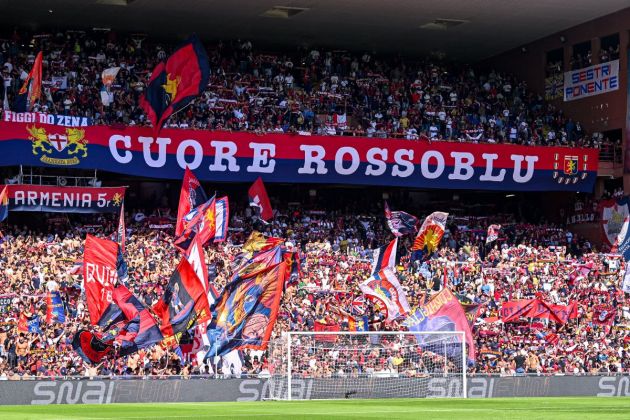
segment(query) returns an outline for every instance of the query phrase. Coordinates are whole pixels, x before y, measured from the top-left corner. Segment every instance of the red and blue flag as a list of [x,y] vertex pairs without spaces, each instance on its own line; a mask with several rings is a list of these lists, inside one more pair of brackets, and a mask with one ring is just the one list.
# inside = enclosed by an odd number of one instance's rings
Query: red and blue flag
[[46,323],[49,324],[54,323],[52,322],[65,323],[66,318],[64,304],[61,295],[59,291],[48,291],[46,299]]
[[394,268],[396,264],[396,257],[397,251],[398,237],[386,245],[373,250],[373,254],[372,269],[371,276],[385,268]]
[[140,99],[140,105],[146,113],[156,132],[161,129],[168,117],[182,109],[203,92],[207,86],[209,78],[209,61],[205,50],[198,37],[193,35],[168,58],[166,62],[159,63],[153,71],[144,94]]
[[190,169],[186,168],[181,188],[178,208],[178,212],[175,230],[175,236],[181,235],[184,229],[184,217],[193,209],[208,201],[208,199],[199,181]]
[[425,304],[417,308],[414,314],[408,317],[404,323],[410,332],[432,332],[432,334],[416,334],[416,340],[423,349],[428,350],[435,349],[436,354],[446,351],[447,356],[456,357],[461,355],[462,349],[461,336],[442,334],[438,332],[464,332],[468,355],[468,359],[474,361],[476,352],[471,328],[464,309],[458,300],[448,288],[444,289],[435,295]]
[[410,214],[403,211],[391,211],[386,201],[385,200],[384,209],[385,215],[389,229],[397,237],[413,234],[417,231],[418,218]]
[[108,354],[117,351],[118,356],[125,356],[136,352],[140,349],[148,347],[162,341],[163,337],[160,330],[148,309],[123,285],[118,285],[113,292],[111,305],[107,314],[107,319],[103,318],[99,324],[104,330],[103,334],[98,334],[83,330],[78,331],[73,338],[73,347],[82,358],[88,362],[97,363]]
[[205,357],[223,356],[233,350],[248,348],[258,350],[266,349],[277,318],[285,280],[287,273],[286,263],[282,262],[264,270],[251,269],[251,274],[247,274],[237,277],[228,284],[213,307],[213,318],[207,329],[207,336],[210,343],[210,348]]

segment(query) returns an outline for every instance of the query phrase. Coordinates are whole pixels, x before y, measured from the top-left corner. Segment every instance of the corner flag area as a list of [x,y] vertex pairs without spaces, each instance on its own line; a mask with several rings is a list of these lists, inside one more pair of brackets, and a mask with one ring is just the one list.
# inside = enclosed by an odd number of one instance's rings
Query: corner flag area
[[526,419],[530,420],[539,419],[627,419],[630,414],[630,398],[601,398],[591,397],[587,398],[512,398],[453,400],[419,399],[353,400],[288,401],[277,401],[242,403],[192,403],[146,404],[78,405],[19,406],[5,406],[0,408],[0,419],[114,419],[239,418],[289,419],[310,419],[314,418],[337,419],[428,419]]

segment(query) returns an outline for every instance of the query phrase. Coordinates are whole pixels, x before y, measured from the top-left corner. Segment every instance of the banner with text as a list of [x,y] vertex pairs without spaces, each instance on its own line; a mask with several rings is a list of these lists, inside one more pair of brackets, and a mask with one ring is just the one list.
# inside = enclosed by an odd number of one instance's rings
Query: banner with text
[[597,64],[592,66],[576,70],[565,72],[564,77],[564,101],[570,101],[617,90],[619,89],[619,59],[605,63]]
[[[9,201],[9,211],[61,212],[66,213],[90,213],[119,212],[125,194],[125,187],[105,187],[101,188],[83,187],[65,187],[18,184],[8,185]],[[0,185],[0,190],[5,186]]]
[[2,117],[2,121],[7,122],[28,123],[32,123],[44,125],[54,125],[64,127],[84,127],[92,125],[92,119],[88,117],[65,115],[59,115],[36,112],[23,112],[21,113],[4,110]]
[[0,122],[0,166],[28,165],[50,167],[70,167],[96,169],[146,177],[182,179],[185,166],[189,166],[202,181],[250,182],[261,176],[265,182],[320,183],[355,185],[376,185],[406,187],[518,191],[593,191],[599,155],[597,149],[480,144],[343,137],[240,133],[209,131],[164,129],[155,139],[150,128],[96,126],[81,128],[71,128],[37,124]]

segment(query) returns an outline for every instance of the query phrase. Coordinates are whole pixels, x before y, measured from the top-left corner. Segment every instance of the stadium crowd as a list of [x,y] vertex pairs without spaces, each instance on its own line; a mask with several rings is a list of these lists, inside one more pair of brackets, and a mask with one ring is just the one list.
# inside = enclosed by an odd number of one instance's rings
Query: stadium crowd
[[[410,262],[411,237],[400,242],[397,273],[412,308],[443,288],[445,281],[462,302],[483,304],[473,325],[478,358],[467,367],[471,373],[520,374],[606,374],[630,371],[630,302],[620,289],[624,263],[611,254],[598,253],[588,242],[557,226],[517,223],[514,219],[468,218],[451,219],[440,247],[428,262]],[[109,358],[97,366],[86,365],[70,346],[74,332],[90,324],[81,287],[82,276],[75,263],[81,260],[85,232],[108,235],[115,230],[116,222],[105,215],[97,220],[50,225],[46,230],[31,230],[28,226],[4,225],[0,254],[0,307],[4,318],[0,332],[0,379],[107,375],[124,376],[135,375],[155,377],[211,373],[217,366],[207,365],[157,345],[124,358]],[[336,325],[342,330],[350,329],[348,315],[367,319],[370,330],[405,331],[402,320],[387,323],[381,310],[370,303],[354,304],[362,294],[357,285],[369,277],[371,249],[388,242],[392,236],[381,213],[347,213],[283,208],[269,225],[260,225],[249,210],[232,211],[230,234],[227,243],[206,248],[206,259],[216,287],[221,291],[231,274],[230,264],[254,226],[267,234],[286,238],[288,248],[298,248],[302,256],[302,275],[298,284],[286,289],[272,339],[281,337],[284,331],[314,331],[318,325]],[[172,243],[172,229],[154,229],[171,222],[165,214],[146,216],[140,211],[128,214],[127,257],[131,291],[149,306],[160,297],[179,257]],[[318,358],[305,351],[301,373],[316,376],[353,375],[368,372],[395,372],[409,376],[438,372],[444,364],[410,352],[410,347],[398,347],[392,342],[380,349],[368,348],[353,354],[331,351]],[[539,298],[551,303],[579,302],[578,318],[563,324],[532,322],[501,323],[498,311],[506,300]],[[242,355],[242,372],[234,372],[233,365],[218,366],[218,373],[230,375],[249,374],[263,377],[273,370],[265,353],[245,350]],[[45,295],[48,290],[60,290],[66,306],[67,322],[47,324]],[[611,327],[593,324],[594,306],[606,303],[616,312]],[[41,333],[19,333],[17,326],[20,315],[39,315]],[[485,245],[487,225],[499,221],[503,226],[498,241]]]
[[[420,61],[365,53],[359,54],[336,50],[302,49],[291,52],[275,53],[255,49],[250,41],[237,41],[207,44],[211,73],[209,85],[203,95],[184,111],[170,118],[167,126],[183,128],[358,136],[540,145],[576,145],[588,147],[600,147],[615,140],[603,138],[598,132],[588,136],[583,127],[514,77],[492,71],[484,73],[467,66],[448,64],[434,57]],[[55,31],[35,34],[17,30],[0,41],[0,66],[5,93],[0,92],[1,106],[8,109],[29,71],[39,50],[44,52],[43,98],[33,111],[89,117],[97,124],[147,125],[147,120],[137,103],[157,62],[166,58],[174,46],[151,40],[140,34],[121,35],[110,31]],[[101,72],[110,67],[120,67],[120,72],[109,90],[104,91]]]
[[[587,135],[582,126],[511,76],[447,64],[435,58],[419,61],[346,52],[303,49],[294,52],[272,53],[255,49],[249,40],[206,44],[212,72],[207,90],[186,109],[170,118],[167,127],[179,128],[419,139],[477,142],[597,147],[610,146],[611,141],[598,135]],[[428,261],[412,261],[410,250],[413,237],[400,240],[396,271],[412,309],[447,286],[465,303],[481,305],[473,326],[478,357],[467,366],[474,374],[573,374],[630,372],[630,302],[619,287],[625,264],[613,255],[602,252],[561,226],[525,223],[506,217],[451,218],[440,246]],[[109,357],[97,366],[86,365],[70,345],[76,331],[90,327],[79,268],[86,232],[109,235],[116,230],[117,220],[104,216],[88,219],[51,218],[46,229],[3,223],[0,247],[0,379],[78,376],[188,376],[213,372],[267,376],[274,369],[266,352],[244,350],[240,373],[232,365],[216,366],[156,345],[124,358]],[[300,251],[302,264],[300,281],[285,290],[272,339],[287,331],[312,331],[325,326],[351,330],[350,319],[366,319],[370,331],[405,331],[402,320],[387,321],[379,308],[362,300],[359,284],[370,276],[372,251],[392,238],[380,209],[341,212],[280,207],[272,223],[263,226],[252,217],[251,209],[232,209],[228,242],[205,249],[213,283],[220,292],[232,276],[232,263],[249,234],[256,228],[268,236],[285,237],[287,248]],[[33,34],[17,31],[0,42],[0,68],[3,76],[2,109],[9,109],[39,50],[44,52],[44,98],[33,111],[90,117],[95,124],[148,125],[138,102],[156,62],[165,59],[174,46],[152,41],[139,34],[123,36],[110,31],[68,31]],[[136,211],[127,215],[127,258],[130,290],[149,307],[159,299],[180,257],[173,244],[173,219],[166,213]],[[416,376],[453,368],[453,363],[386,340],[381,349],[367,346],[354,352],[330,351],[318,358],[306,350],[296,365],[302,374],[321,377],[382,372]],[[578,317],[560,326],[553,322],[501,322],[499,312],[505,301],[535,298],[554,304],[578,303]],[[46,323],[46,292],[60,290],[67,314],[65,323]],[[614,313],[612,325],[600,326],[594,320],[595,308],[606,304]],[[19,319],[40,317],[39,333],[18,331]],[[115,66],[121,69],[109,92],[103,89],[102,71]],[[487,226],[497,223],[503,226],[498,240],[486,245]],[[190,345],[191,336],[180,343]]]

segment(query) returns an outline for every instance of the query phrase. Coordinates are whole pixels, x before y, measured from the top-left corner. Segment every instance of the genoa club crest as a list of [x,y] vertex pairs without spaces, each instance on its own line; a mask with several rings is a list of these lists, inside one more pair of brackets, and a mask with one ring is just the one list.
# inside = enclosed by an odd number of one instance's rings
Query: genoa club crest
[[578,155],[561,155],[555,152],[554,157],[553,177],[558,184],[565,184],[563,185],[575,184],[585,179],[588,175],[588,155],[576,156]]
[[578,168],[577,170],[579,160],[578,156],[564,156],[564,174],[567,175],[573,175],[577,174],[578,170]]

